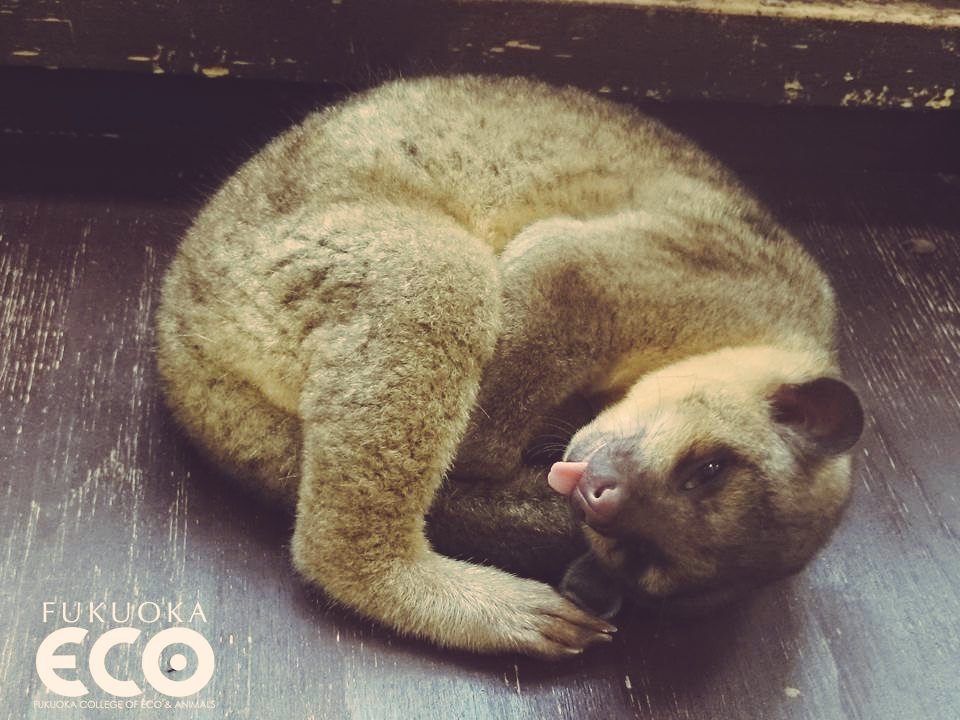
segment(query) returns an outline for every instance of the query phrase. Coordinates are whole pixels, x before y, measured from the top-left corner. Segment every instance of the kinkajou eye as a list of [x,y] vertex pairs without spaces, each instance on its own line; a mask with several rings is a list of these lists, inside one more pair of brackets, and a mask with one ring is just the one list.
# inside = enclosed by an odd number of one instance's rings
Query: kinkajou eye
[[714,457],[700,464],[692,469],[687,475],[681,486],[682,490],[689,491],[703,486],[721,476],[727,465],[726,461],[721,457]]

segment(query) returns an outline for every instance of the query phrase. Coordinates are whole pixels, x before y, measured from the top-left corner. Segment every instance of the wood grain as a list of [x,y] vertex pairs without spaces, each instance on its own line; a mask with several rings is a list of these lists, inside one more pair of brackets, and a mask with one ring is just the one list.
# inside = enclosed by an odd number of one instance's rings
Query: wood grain
[[[335,608],[296,578],[286,558],[291,519],[232,490],[190,447],[158,400],[151,320],[161,274],[185,225],[216,178],[260,141],[259,129],[223,131],[214,158],[199,139],[153,147],[131,129],[95,162],[105,140],[86,135],[25,152],[19,135],[1,137],[0,224],[0,718],[176,717],[191,718],[656,718],[775,718],[821,720],[949,720],[960,715],[960,493],[957,489],[960,423],[960,182],[956,175],[916,168],[909,152],[889,152],[882,168],[870,172],[781,161],[824,152],[835,132],[828,115],[798,140],[801,146],[760,164],[747,157],[737,125],[713,121],[710,110],[694,107],[671,118],[747,174],[747,179],[821,260],[834,280],[843,310],[842,347],[845,366],[868,406],[869,429],[857,453],[857,487],[849,515],[829,549],[807,570],[720,617],[683,619],[625,616],[616,642],[568,664],[549,665],[511,657],[473,657],[403,640]],[[207,621],[192,623],[212,644],[218,665],[211,683],[196,698],[216,708],[171,710],[43,709],[33,704],[57,697],[46,692],[33,667],[37,645],[61,620],[43,621],[43,602],[201,602]],[[129,652],[121,647],[107,658],[110,670],[147,688],[142,699],[164,699],[145,685],[139,665],[143,638]],[[792,119],[757,112],[755,124],[790,138]],[[871,125],[884,119],[865,115],[859,157],[870,156]],[[111,699],[93,687],[81,653],[79,676],[91,686],[90,700]],[[272,95],[251,89],[246,101],[252,111]],[[169,623],[136,623],[148,636]],[[82,623],[95,636],[114,623]]]

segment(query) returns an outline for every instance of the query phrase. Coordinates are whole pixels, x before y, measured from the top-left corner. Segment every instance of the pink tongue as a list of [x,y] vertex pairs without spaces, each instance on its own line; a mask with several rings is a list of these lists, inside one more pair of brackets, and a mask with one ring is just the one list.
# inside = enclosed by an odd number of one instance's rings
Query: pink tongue
[[587,462],[557,462],[552,467],[548,475],[547,481],[551,488],[562,495],[570,495],[583,475],[587,466]]

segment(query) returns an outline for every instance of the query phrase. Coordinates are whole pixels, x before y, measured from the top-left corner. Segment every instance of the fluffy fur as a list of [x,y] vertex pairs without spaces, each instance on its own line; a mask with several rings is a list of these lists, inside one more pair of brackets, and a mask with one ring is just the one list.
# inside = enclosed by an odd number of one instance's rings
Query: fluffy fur
[[[452,554],[490,556],[524,538],[561,543],[570,554],[582,540],[562,498],[547,493],[538,445],[551,423],[562,422],[568,459],[612,443],[633,459],[633,507],[614,536],[583,528],[591,550],[567,584],[568,595],[582,601],[584,578],[615,577],[611,584],[659,597],[743,579],[751,569],[727,561],[730,553],[761,556],[764,576],[800,566],[829,535],[849,492],[849,464],[842,450],[820,455],[797,402],[777,413],[783,390],[838,372],[832,350],[834,307],[831,289],[812,261],[723,168],[682,138],[635,112],[575,90],[562,90],[520,79],[460,77],[393,82],[308,118],[259,151],[212,199],[189,230],[167,275],[158,317],[159,364],[169,405],[188,433],[228,472],[296,505],[293,560],[302,575],[340,602],[397,630],[452,647],[562,657],[610,636],[611,627],[541,583],[442,555],[425,539],[425,516],[433,504],[434,541]],[[740,464],[710,505],[664,491],[676,466],[695,447],[718,445],[736,451]],[[657,564],[624,550],[634,538],[656,549]],[[784,530],[751,537],[743,533],[772,523]],[[709,533],[686,523],[708,517]],[[518,555],[536,555],[537,541]]]

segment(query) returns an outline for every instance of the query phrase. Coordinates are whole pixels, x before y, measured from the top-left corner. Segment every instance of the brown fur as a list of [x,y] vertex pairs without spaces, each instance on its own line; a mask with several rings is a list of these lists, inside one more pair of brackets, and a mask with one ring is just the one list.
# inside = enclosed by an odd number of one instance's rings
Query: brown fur
[[[767,396],[783,385],[834,373],[832,292],[814,264],[721,167],[680,137],[632,111],[581,93],[524,81],[465,77],[392,83],[307,119],[259,152],[211,200],[186,236],[166,279],[158,317],[159,363],[169,404],[187,431],[229,472],[296,505],[293,560],[304,577],[347,606],[394,628],[448,646],[561,658],[609,636],[610,627],[538,582],[441,555],[426,541],[424,518],[449,469],[452,480],[434,507],[435,539],[508,521],[521,534],[525,521],[573,545],[570,520],[544,497],[543,473],[528,458],[544,426],[578,400],[603,413],[578,418],[572,445],[604,435],[626,442],[647,422],[643,457],[658,459],[650,478],[668,477],[671,459],[701,442],[728,441],[767,470],[743,473],[742,489],[709,515],[713,536],[684,531],[658,551],[671,554],[671,567],[642,567],[644,592],[665,595],[710,582],[728,566],[702,553],[710,538],[750,544],[736,521],[772,491],[802,549],[777,560],[792,567],[824,541],[848,493],[849,477],[845,456],[810,464],[791,443],[803,434],[772,418]],[[650,516],[637,510],[633,532],[669,534],[696,513],[664,499]],[[614,543],[586,529],[595,559],[615,555]],[[809,530],[811,511],[830,517]],[[608,559],[605,566],[623,575],[627,566]],[[813,494],[797,488],[797,481],[812,483]]]

